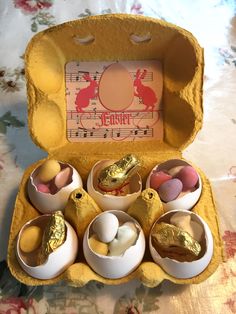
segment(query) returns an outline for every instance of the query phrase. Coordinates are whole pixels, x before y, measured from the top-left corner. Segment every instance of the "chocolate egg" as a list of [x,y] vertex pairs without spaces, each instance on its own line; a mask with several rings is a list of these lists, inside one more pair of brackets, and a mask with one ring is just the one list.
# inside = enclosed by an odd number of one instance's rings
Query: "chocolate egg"
[[46,193],[50,193],[50,189],[48,185],[47,184],[39,183],[35,185],[37,186],[36,187],[39,192]]
[[60,165],[58,161],[51,159],[53,160],[48,160],[43,163],[40,167],[38,173],[38,180],[42,182],[43,183],[49,182],[51,180],[59,173],[61,169]]
[[107,255],[108,251],[108,244],[100,241],[99,240],[96,234],[93,234],[89,239],[89,245],[94,252],[101,255]]
[[175,178],[162,183],[158,190],[159,195],[162,201],[167,202],[169,202],[177,198],[180,193],[181,193],[183,186],[182,182],[178,179]]
[[34,251],[35,250],[41,245],[43,233],[41,228],[37,226],[31,226],[27,228],[24,231],[21,236],[19,246],[20,244],[20,249],[25,253],[29,253]]
[[157,191],[161,184],[171,179],[172,179],[171,175],[168,174],[162,171],[157,171],[159,172],[153,172],[150,179],[150,187]]
[[179,171],[175,177],[176,178],[177,178],[182,181],[183,187],[183,191],[188,190],[192,188],[197,184],[198,180],[198,175],[196,171],[193,167],[189,166],[185,166]]
[[112,256],[117,256],[121,255],[130,247],[134,244],[137,239],[138,235],[138,233],[134,223],[128,222],[119,227],[117,233],[116,237],[109,243],[109,255]]
[[99,216],[94,222],[92,227],[94,232],[96,233],[99,240],[105,243],[111,242],[115,237],[119,226],[119,222],[116,216],[110,213],[103,213],[105,214]]

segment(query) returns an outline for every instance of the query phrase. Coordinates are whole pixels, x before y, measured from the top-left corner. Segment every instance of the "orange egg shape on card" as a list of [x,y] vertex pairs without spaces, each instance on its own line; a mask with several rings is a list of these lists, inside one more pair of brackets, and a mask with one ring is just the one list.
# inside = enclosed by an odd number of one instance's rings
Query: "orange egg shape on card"
[[99,98],[102,105],[107,109],[111,111],[122,111],[129,107],[133,101],[134,95],[133,81],[131,76],[127,69],[119,63],[113,63],[105,69],[101,77],[99,84]]

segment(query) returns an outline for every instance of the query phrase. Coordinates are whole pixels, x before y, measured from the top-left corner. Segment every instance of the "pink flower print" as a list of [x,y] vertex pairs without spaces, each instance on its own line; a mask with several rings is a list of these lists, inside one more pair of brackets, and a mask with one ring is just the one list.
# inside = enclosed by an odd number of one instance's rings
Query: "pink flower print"
[[22,298],[8,298],[6,299],[0,299],[0,314],[21,314],[26,313],[26,306]]
[[225,242],[225,243],[227,258],[233,258],[236,252],[236,232],[232,232],[228,230],[226,230],[222,238]]
[[232,313],[236,313],[236,293],[233,293],[232,297],[228,299],[227,300],[224,304],[226,304],[229,308]]
[[43,9],[47,9],[51,7],[52,5],[52,1],[48,0],[14,0],[15,6],[17,8],[23,9],[22,10],[23,12],[27,14],[28,13],[32,14],[37,12]]
[[42,298],[38,303],[35,299],[31,298],[29,300],[25,301],[21,298],[12,298],[0,299],[0,314],[24,314],[28,313],[35,314],[47,314],[49,311],[49,306],[46,300],[47,299]]
[[139,15],[143,14],[142,7],[143,6],[139,3],[133,3],[132,7],[131,8],[131,13],[134,14],[141,14]]

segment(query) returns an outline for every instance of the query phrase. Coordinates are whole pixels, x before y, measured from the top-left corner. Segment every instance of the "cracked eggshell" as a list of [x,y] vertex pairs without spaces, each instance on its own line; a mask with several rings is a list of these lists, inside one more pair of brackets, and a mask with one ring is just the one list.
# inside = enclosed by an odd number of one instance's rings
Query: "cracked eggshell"
[[[36,225],[43,229],[45,226],[50,216],[51,215],[42,215],[27,222],[21,229],[18,235],[16,249],[16,253],[17,259],[20,265],[24,271],[32,277],[44,280],[54,278],[64,272],[69,266],[73,264],[77,256],[78,250],[78,239],[76,234],[74,230],[70,224],[65,220],[66,228],[66,238],[65,242],[48,256],[48,258],[44,264],[38,266],[34,266],[36,257],[36,251],[31,252],[30,256],[23,253],[20,248],[20,238],[23,232],[27,227]],[[29,257],[32,262],[28,262]]]
[[93,167],[88,177],[87,184],[87,189],[89,194],[103,211],[113,210],[117,210],[126,211],[137,198],[140,194],[142,189],[142,181],[140,175],[137,173],[133,175],[130,181],[130,185],[133,192],[124,196],[116,196],[102,193],[95,189],[95,185],[98,171],[102,168],[106,167],[111,164],[115,162],[115,160],[103,160],[97,162]]
[[93,220],[89,225],[84,235],[83,242],[83,249],[85,258],[87,262],[94,271],[100,275],[106,278],[112,279],[116,279],[121,278],[127,275],[136,269],[141,262],[143,258],[145,250],[145,237],[140,225],[139,225],[137,221],[126,213],[121,211],[115,211],[108,211],[115,215],[118,219],[121,224],[128,222],[133,222],[137,228],[139,232],[138,238],[136,241],[136,243],[129,248],[120,256],[106,256],[95,253],[91,248],[89,244],[89,238],[92,233],[92,224],[96,218],[106,213],[102,213]]
[[185,279],[194,277],[201,273],[207,267],[211,260],[213,253],[213,248],[214,246],[213,241],[213,237],[209,227],[207,224],[200,216],[193,212],[186,212],[191,216],[191,220],[195,221],[203,227],[204,231],[204,235],[203,239],[200,243],[203,247],[204,253],[202,257],[195,261],[191,262],[180,262],[173,259],[167,258],[169,257],[162,258],[155,249],[152,244],[151,235],[154,227],[156,223],[165,222],[169,222],[172,215],[178,212],[182,212],[187,213],[183,210],[175,210],[166,213],[160,217],[154,224],[150,233],[149,240],[149,247],[151,255],[154,261],[162,267],[164,271],[170,275],[177,278],[181,279]]
[[[198,175],[199,179],[197,184],[197,188],[193,191],[188,193],[183,192],[183,196],[179,197],[176,199],[166,203],[162,202],[165,213],[166,212],[177,209],[187,210],[191,210],[191,209],[197,202],[200,197],[202,190],[202,183],[201,178],[198,173]],[[154,171],[162,171],[172,169],[173,167],[182,166],[191,166],[190,164],[183,160],[177,159],[171,159],[154,167],[150,173],[147,179],[146,184],[146,188],[150,188],[150,180],[151,176]]]
[[27,188],[29,197],[31,202],[35,208],[39,210],[42,214],[51,213],[59,210],[64,211],[66,205],[70,194],[74,189],[82,187],[82,180],[77,170],[67,163],[59,162],[62,165],[69,166],[72,170],[72,180],[69,184],[62,188],[55,194],[44,193],[39,191],[34,183],[34,178],[36,178],[39,168],[38,166],[31,174],[29,178]]

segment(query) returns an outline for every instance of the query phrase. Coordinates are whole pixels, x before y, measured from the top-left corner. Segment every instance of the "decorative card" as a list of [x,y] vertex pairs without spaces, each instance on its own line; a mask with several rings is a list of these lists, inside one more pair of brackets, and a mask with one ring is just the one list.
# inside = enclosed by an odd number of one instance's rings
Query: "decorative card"
[[73,61],[66,64],[65,72],[66,86],[67,120],[67,139],[71,142],[135,141],[158,140],[163,139],[163,123],[161,102],[163,83],[162,67],[160,62],[155,60],[144,60],[146,61],[80,62]]

